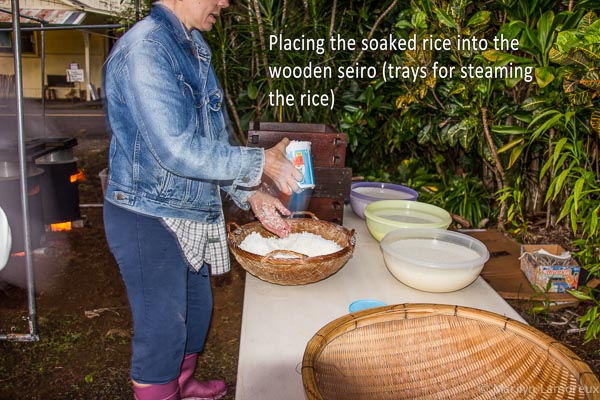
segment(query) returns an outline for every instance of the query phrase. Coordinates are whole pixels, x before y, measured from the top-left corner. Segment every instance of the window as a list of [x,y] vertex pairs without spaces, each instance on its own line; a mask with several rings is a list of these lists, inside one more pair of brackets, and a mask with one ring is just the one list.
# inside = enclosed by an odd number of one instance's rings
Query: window
[[[37,44],[35,32],[31,31],[21,31],[21,50],[22,54],[28,54],[33,55],[37,54]],[[6,31],[2,31],[0,34],[0,53],[13,53],[13,32]]]

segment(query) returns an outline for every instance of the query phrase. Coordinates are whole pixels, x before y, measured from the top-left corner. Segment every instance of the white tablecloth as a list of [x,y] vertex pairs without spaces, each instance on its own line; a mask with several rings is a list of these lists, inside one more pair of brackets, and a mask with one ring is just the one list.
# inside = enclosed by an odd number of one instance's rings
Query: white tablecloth
[[524,322],[518,313],[514,310],[480,277],[467,288],[451,293],[428,293],[409,288],[395,279],[386,268],[378,242],[371,236],[364,221],[356,216],[347,205],[344,214],[344,227],[355,229],[357,242],[353,256],[341,270],[323,281],[307,285],[295,286],[284,286],[268,283],[247,274],[246,278],[236,390],[236,400],[305,400],[300,367],[306,344],[319,329],[329,322],[347,313],[349,304],[358,299],[377,299],[388,304],[413,303],[434,303],[467,306],[490,311]]

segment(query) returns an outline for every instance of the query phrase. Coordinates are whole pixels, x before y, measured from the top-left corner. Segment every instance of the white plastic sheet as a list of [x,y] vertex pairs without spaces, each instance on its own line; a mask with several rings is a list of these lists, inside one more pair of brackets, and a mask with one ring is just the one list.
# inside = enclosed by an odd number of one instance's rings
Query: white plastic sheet
[[4,268],[9,258],[12,242],[12,238],[9,224],[5,213],[1,207],[0,210],[0,271]]

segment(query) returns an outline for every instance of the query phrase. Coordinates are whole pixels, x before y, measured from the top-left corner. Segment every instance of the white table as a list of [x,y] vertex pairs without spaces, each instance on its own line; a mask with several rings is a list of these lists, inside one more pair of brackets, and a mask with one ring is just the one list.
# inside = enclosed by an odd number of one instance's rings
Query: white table
[[428,293],[409,288],[395,279],[386,268],[378,242],[371,236],[364,221],[356,216],[347,205],[344,214],[344,226],[356,230],[357,240],[353,256],[341,270],[323,281],[302,286],[284,286],[268,283],[247,274],[246,279],[237,377],[236,400],[305,400],[300,367],[306,344],[319,329],[331,321],[347,313],[349,304],[358,299],[378,299],[388,304],[413,303],[429,303],[448,304],[472,307],[490,311],[524,322],[518,313],[514,310],[480,277],[467,288],[451,293]]

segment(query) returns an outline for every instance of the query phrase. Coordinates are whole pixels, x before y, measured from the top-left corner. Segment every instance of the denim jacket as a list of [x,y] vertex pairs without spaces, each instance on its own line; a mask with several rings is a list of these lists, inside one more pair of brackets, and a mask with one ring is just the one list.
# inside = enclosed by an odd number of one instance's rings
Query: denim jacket
[[105,196],[105,200],[133,211],[159,217],[181,218],[210,223],[218,220],[222,216],[221,189],[228,193],[240,208],[248,209],[247,199],[254,193],[251,189],[259,184],[263,171],[265,155],[263,149],[230,145],[222,92],[211,63],[211,50],[197,30],[189,32],[171,11],[160,5],[154,5],[150,15],[139,22],[117,41],[104,66],[105,103],[111,138],[109,150],[109,176]]

